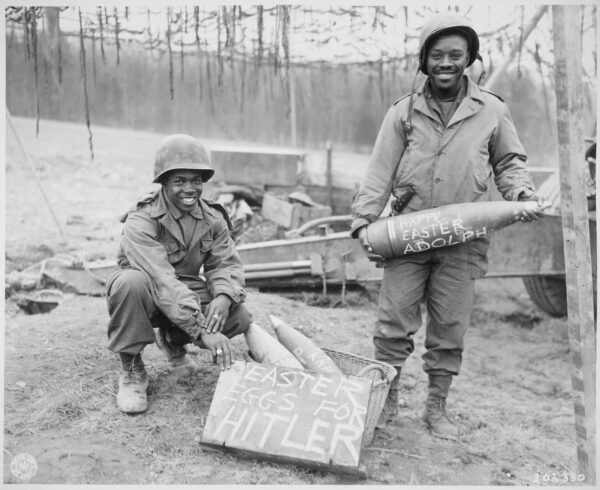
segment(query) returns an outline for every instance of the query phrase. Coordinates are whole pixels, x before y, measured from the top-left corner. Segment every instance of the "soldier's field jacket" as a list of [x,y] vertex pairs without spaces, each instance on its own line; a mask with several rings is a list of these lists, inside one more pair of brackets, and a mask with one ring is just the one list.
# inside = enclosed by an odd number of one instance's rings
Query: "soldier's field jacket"
[[199,325],[203,320],[199,297],[185,283],[185,278],[198,279],[205,278],[208,290],[212,297],[225,293],[237,304],[245,299],[243,266],[230,235],[225,210],[220,211],[218,204],[199,199],[199,206],[190,214],[197,220],[189,247],[186,247],[178,220],[182,213],[174,206],[169,204],[161,191],[137,204],[136,209],[127,213],[118,251],[118,266],[122,269],[135,269],[145,272],[150,279],[152,295],[156,305],[172,322],[195,338],[201,333]]
[[505,103],[496,96],[481,89],[465,76],[467,83],[466,94],[446,127],[426,99],[429,95],[426,79],[414,95],[410,134],[405,134],[404,125],[408,120],[410,96],[402,97],[390,107],[381,126],[362,186],[353,203],[353,221],[350,233],[355,237],[359,228],[378,219],[385,207],[392,192],[399,199],[411,186],[415,193],[400,214],[433,208],[442,205],[469,202],[487,201],[491,199],[489,191],[493,181],[505,200],[517,200],[522,191],[535,191],[525,164],[527,157],[517,135],[515,127]]

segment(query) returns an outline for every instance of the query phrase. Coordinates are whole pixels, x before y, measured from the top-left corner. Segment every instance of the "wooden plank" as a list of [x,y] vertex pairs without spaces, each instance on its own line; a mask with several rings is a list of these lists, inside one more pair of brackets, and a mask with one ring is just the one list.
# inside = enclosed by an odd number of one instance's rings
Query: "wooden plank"
[[239,361],[220,375],[202,437],[202,443],[238,451],[258,457],[306,465],[314,468],[354,472],[358,469],[367,408],[369,403],[372,380],[350,376],[324,375],[298,369]]
[[224,181],[230,184],[276,185],[293,186],[298,183],[298,174],[303,158],[303,154],[283,151],[242,150],[233,148],[228,150],[212,147],[210,151],[212,164],[215,169],[214,181]]
[[572,355],[572,384],[574,399],[575,426],[577,437],[577,454],[580,472],[585,475],[587,485],[595,485],[596,455],[596,428],[595,424],[596,400],[596,364],[593,292],[590,241],[586,193],[584,141],[582,122],[583,106],[583,73],[581,61],[581,6],[552,6],[555,65],[555,83],[556,89],[561,199],[561,208],[567,290],[569,344]]
[[293,224],[295,220],[295,215],[297,212],[294,205],[269,194],[264,194],[261,212],[263,218],[274,222],[287,229],[293,228]]
[[330,207],[317,204],[314,206],[307,206],[297,203],[291,203],[267,193],[263,198],[261,213],[264,218],[274,222],[287,229],[294,229],[309,221],[322,217],[331,216],[332,211]]
[[[292,464],[307,465],[306,460],[298,460],[277,455],[270,455],[253,452],[240,449],[207,443],[201,441],[200,444],[203,448],[212,451],[218,450],[231,452],[243,457],[285,464]],[[356,467],[341,467],[315,462],[310,462],[311,468],[319,470],[353,476],[358,479],[365,480],[368,476],[365,465],[361,463]]]

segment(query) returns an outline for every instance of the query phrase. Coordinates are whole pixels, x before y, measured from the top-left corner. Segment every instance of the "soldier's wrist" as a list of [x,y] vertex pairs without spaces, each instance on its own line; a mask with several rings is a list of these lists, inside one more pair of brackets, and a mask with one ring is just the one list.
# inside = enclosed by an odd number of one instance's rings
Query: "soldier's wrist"
[[534,197],[534,193],[533,191],[529,189],[524,189],[526,190],[521,191],[518,196],[518,201],[532,200],[531,199],[533,195]]
[[220,293],[216,296],[218,297],[221,296],[225,298],[229,302],[229,306],[231,306],[233,303],[234,302],[232,298],[229,294],[225,293]]
[[205,329],[206,327],[206,319],[200,310],[197,310],[193,315],[195,318],[195,328],[198,329]]

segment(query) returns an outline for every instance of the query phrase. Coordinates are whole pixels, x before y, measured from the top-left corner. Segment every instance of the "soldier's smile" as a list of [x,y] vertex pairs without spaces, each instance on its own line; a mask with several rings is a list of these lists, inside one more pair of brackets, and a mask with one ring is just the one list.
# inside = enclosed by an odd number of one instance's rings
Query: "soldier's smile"
[[184,205],[189,206],[193,205],[196,203],[197,199],[196,195],[191,197],[182,197],[181,199],[184,204]]

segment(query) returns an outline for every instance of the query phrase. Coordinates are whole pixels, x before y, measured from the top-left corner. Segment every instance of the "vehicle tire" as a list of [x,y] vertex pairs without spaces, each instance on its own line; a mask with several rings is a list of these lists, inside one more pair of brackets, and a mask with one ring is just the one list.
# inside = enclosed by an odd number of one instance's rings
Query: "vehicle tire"
[[541,276],[537,277],[523,277],[523,282],[528,293],[532,301],[543,311],[554,317],[563,317],[567,315],[567,305],[566,282],[565,278],[561,277],[556,277]]

